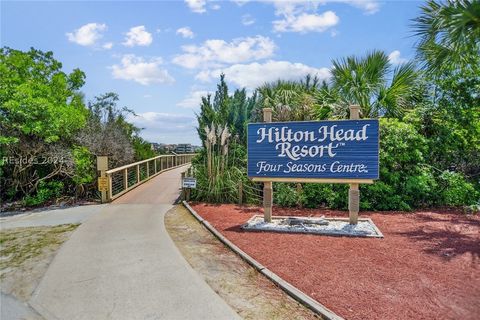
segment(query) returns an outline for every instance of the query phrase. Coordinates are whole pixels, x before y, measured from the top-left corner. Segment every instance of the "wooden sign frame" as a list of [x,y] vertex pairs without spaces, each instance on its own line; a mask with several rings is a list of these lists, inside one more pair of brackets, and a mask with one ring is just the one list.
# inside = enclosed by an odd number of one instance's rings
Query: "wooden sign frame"
[[[352,178],[347,179],[345,178],[299,178],[277,177],[251,177],[250,179],[255,182],[263,182],[264,184],[263,194],[264,220],[266,222],[271,222],[272,214],[273,192],[273,182],[302,183],[336,183],[349,184],[348,202],[349,214],[349,220],[351,224],[358,224],[358,216],[360,200],[359,184],[373,184],[375,179],[364,179],[360,178],[356,179]],[[356,105],[352,105],[349,107],[350,111],[350,120],[359,120],[360,106]],[[272,122],[272,108],[263,108],[263,119],[267,124]]]

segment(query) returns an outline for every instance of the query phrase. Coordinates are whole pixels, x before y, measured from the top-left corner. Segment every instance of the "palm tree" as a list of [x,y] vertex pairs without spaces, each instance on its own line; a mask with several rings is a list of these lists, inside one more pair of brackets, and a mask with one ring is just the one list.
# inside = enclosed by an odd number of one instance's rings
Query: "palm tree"
[[410,62],[404,63],[395,67],[390,63],[387,55],[381,51],[374,51],[361,58],[353,56],[333,61],[333,66],[331,73],[330,85],[323,85],[317,95],[318,105],[316,109],[316,116],[321,119],[329,117],[345,118],[348,113],[348,106],[352,104],[360,105],[363,117],[374,118],[381,116],[396,117],[401,116],[403,110],[410,108],[416,100],[415,87],[417,76],[414,64]]
[[434,0],[430,0],[425,5],[421,7],[421,15],[413,20],[413,26],[415,30],[415,35],[419,36],[420,40],[417,47],[418,55],[419,60],[423,62],[423,66],[430,72],[436,73],[442,70],[446,71],[457,70],[461,67],[466,66],[474,66],[478,72],[479,67],[480,45],[480,1],[476,0],[472,1],[468,0],[449,0],[443,3],[438,2]]
[[279,80],[275,82],[265,84],[257,89],[259,97],[256,110],[254,110],[254,117],[257,121],[261,121],[261,108],[273,108],[273,117],[275,121],[302,121],[312,119],[312,110],[316,102],[313,96],[318,90],[319,84],[319,79],[308,74],[304,79],[299,82],[295,81],[291,81]]

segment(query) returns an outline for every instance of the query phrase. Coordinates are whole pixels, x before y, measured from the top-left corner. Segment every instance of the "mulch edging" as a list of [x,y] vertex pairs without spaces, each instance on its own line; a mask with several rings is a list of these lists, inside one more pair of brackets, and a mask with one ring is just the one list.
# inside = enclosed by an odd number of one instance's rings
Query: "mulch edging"
[[224,244],[271,281],[277,285],[289,295],[293,298],[324,318],[330,320],[343,320],[343,318],[339,316],[295,287],[261,264],[230,241],[225,237],[208,222],[204,219],[184,200],[183,204],[187,210],[217,238]]

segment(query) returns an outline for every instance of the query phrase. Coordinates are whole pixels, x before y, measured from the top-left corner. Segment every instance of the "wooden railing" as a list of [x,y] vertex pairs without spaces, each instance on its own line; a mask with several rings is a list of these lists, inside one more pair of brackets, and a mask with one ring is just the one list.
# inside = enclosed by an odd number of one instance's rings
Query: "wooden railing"
[[179,154],[177,155],[163,155],[148,159],[105,171],[105,173],[108,183],[108,187],[106,193],[106,200],[111,201],[119,197],[134,188],[164,171],[190,163],[195,154]]

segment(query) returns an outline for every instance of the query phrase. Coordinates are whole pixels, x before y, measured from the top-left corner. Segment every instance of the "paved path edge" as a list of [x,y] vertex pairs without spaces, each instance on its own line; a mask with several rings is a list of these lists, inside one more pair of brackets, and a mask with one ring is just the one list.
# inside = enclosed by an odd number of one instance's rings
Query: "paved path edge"
[[226,246],[241,257],[245,261],[260,272],[268,279],[278,286],[290,296],[299,302],[324,318],[330,320],[345,320],[320,303],[310,297],[295,287],[261,264],[234,244],[220,233],[220,232],[207,221],[200,216],[186,201],[182,201],[182,203],[187,210],[203,225]]

